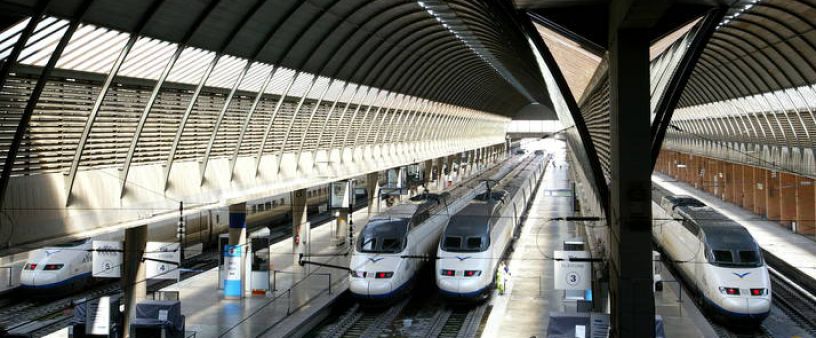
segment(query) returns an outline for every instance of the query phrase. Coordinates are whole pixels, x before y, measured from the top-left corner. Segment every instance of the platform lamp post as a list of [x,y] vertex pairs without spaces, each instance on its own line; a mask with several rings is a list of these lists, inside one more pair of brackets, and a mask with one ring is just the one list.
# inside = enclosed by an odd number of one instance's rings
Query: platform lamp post
[[348,212],[347,210],[348,218],[348,224],[349,250],[353,250],[354,247],[353,244],[354,231],[353,214],[354,209],[353,209],[355,202],[354,181],[353,179],[348,179]]
[[184,240],[186,236],[186,226],[183,215],[184,206],[183,205],[183,201],[179,201],[179,216],[177,226],[177,233],[179,256],[179,260],[178,264],[176,268],[179,270],[177,276],[177,284],[180,292],[181,270],[181,265],[185,258],[184,255]]

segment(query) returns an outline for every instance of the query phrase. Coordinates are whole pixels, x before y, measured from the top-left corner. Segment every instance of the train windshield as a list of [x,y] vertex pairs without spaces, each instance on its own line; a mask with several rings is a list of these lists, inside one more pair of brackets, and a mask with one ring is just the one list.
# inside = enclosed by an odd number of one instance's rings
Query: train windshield
[[407,228],[408,219],[396,219],[376,220],[376,219],[369,222],[362,231],[358,243],[357,251],[369,253],[398,253],[403,250]]
[[759,248],[746,229],[739,227],[725,227],[719,228],[715,227],[705,229],[706,243],[709,250],[708,259],[711,264],[722,267],[761,267],[763,263],[762,257]]
[[479,252],[486,251],[490,243],[489,230],[489,213],[487,204],[471,204],[458,214],[453,217],[446,228],[441,243],[441,249],[448,252]]

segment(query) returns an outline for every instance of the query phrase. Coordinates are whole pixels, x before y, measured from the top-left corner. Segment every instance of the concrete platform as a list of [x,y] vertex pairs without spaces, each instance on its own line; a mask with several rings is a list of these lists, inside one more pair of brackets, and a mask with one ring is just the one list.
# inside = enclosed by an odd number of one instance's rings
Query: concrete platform
[[[554,217],[569,216],[573,214],[569,177],[569,170],[563,150],[553,157],[555,165],[548,167],[541,185],[535,196],[521,235],[508,265],[512,275],[511,282],[504,296],[495,295],[491,301],[493,306],[481,337],[546,337],[550,313],[561,312],[573,313],[577,311],[577,301],[564,299],[565,291],[555,290],[553,274],[555,261],[551,259],[554,250],[560,250],[564,240],[581,236],[580,223],[561,221],[546,221]],[[666,337],[706,337],[717,336],[687,296],[679,300],[676,282],[674,287],[668,287],[655,295],[656,312],[663,317]],[[664,268],[664,280],[675,280]]]
[[[733,204],[724,201],[711,194],[700,191],[685,183],[677,181],[670,177],[662,174],[657,173],[652,176],[652,182],[676,194],[683,194],[695,197],[726,216],[741,224],[749,231],[766,254],[766,259],[773,258],[780,262],[784,262],[803,276],[808,280],[798,280],[806,285],[816,285],[816,241],[795,233],[783,227],[778,223],[771,221]],[[767,257],[769,253],[772,257]]]
[[[242,300],[224,300],[222,291],[218,289],[218,268],[213,269],[166,288],[161,291],[179,291],[182,307],[182,312],[186,317],[187,331],[195,331],[197,338],[228,337],[276,337],[288,335],[295,327],[286,324],[291,322],[302,323],[330,303],[347,289],[348,271],[324,267],[306,266],[306,275],[297,275],[300,267],[295,263],[297,258],[291,254],[292,246],[291,240],[285,240],[271,246],[274,283],[276,291],[263,296],[249,296]],[[335,246],[332,242],[334,235],[334,221],[316,227],[311,230],[311,243],[314,257],[309,259],[323,263],[344,266],[348,266],[348,246]],[[368,217],[367,209],[354,212],[353,218],[355,225],[364,225]]]

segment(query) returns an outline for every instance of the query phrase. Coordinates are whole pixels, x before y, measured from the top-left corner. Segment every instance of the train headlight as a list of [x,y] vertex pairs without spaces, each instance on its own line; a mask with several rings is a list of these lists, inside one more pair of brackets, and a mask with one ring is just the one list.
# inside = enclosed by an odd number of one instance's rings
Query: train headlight
[[37,266],[37,264],[35,263],[29,263],[25,265],[24,269],[27,270],[35,270]]
[[367,272],[365,271],[351,271],[351,273],[352,277],[359,278],[364,278],[367,276]]
[[43,270],[48,271],[54,271],[62,269],[64,266],[64,264],[48,264],[44,266]]
[[760,296],[767,295],[768,290],[764,288],[751,288],[750,291],[752,296]]
[[719,287],[719,289],[722,294],[731,295],[740,295],[740,292],[738,288],[724,287]]
[[479,270],[465,270],[464,272],[464,276],[467,277],[481,276],[481,271]]
[[446,269],[442,269],[441,271],[441,275],[446,276],[451,276],[449,277],[455,276],[455,271],[453,270]]
[[374,276],[378,279],[385,279],[390,278],[393,276],[393,272],[377,272]]

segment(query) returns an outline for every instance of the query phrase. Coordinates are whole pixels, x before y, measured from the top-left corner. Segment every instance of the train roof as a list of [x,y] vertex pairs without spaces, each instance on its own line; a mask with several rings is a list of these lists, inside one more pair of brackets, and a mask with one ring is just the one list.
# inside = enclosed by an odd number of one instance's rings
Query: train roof
[[665,199],[669,201],[674,205],[678,207],[684,206],[703,207],[707,205],[698,199],[694,197],[685,195],[672,195],[670,196],[664,196]]
[[674,208],[680,213],[691,219],[702,228],[711,227],[725,227],[730,226],[743,227],[726,216],[707,206],[705,207],[699,207],[682,205]]
[[496,200],[484,201],[474,200],[458,213],[452,217],[445,231],[446,236],[474,237],[486,234],[490,228],[490,217],[497,212],[500,203]]
[[369,221],[379,220],[396,219],[401,219],[410,220],[412,217],[423,204],[404,203],[396,205],[378,214],[371,217]]
[[734,250],[756,250],[757,246],[750,232],[741,225],[710,207],[681,206],[676,209],[687,218],[693,220],[699,227],[705,236],[705,240],[708,245],[713,248],[726,248]]

